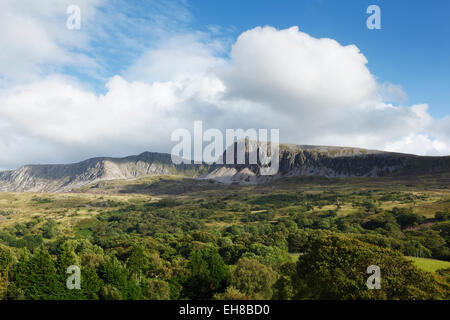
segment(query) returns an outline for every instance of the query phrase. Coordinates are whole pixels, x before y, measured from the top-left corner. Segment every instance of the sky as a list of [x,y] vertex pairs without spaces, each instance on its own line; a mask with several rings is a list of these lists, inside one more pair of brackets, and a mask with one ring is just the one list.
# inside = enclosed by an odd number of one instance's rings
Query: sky
[[[281,143],[348,146],[427,155],[450,155],[450,22],[447,17],[450,7],[449,1],[399,1],[265,0],[254,1],[182,0],[165,1],[81,0],[2,0],[0,4],[0,89],[0,169],[13,169],[28,163],[69,163],[96,156],[124,156],[145,151],[170,152],[175,143],[170,139],[171,133],[180,128],[193,129],[194,120],[202,120],[204,129],[279,128]],[[367,6],[377,4],[381,13],[381,29],[367,29]],[[80,28],[69,29],[66,23],[73,13],[66,10],[73,4],[80,9]]]

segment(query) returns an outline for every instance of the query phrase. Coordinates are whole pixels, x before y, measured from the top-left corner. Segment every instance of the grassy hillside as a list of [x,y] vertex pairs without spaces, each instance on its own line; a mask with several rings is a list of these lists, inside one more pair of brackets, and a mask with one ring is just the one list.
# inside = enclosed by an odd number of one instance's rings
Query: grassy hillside
[[412,257],[408,257],[408,259],[412,260],[416,266],[426,271],[433,272],[435,272],[440,269],[445,269],[450,268],[450,262],[448,261],[444,261],[433,259],[424,258]]

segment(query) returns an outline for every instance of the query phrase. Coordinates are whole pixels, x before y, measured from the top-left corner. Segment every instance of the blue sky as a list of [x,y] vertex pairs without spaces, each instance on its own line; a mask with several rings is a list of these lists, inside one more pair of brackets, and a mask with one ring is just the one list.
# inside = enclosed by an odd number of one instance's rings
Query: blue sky
[[[135,29],[122,29],[128,36],[150,46],[160,38],[155,33],[144,33],[144,26],[151,27],[155,22],[157,14],[166,27],[171,27],[171,32],[190,30],[209,32],[212,26],[221,28],[220,38],[227,38],[231,41],[245,31],[255,27],[268,25],[281,29],[297,26],[303,31],[317,38],[327,37],[332,38],[344,45],[355,44],[368,59],[370,71],[382,82],[401,84],[408,97],[407,103],[429,103],[429,113],[436,117],[442,117],[448,114],[450,97],[450,21],[447,16],[450,11],[450,1],[438,0],[433,2],[400,0],[394,1],[349,1],[315,0],[303,1],[295,0],[275,1],[271,0],[247,1],[232,0],[222,1],[211,1],[197,0],[182,2],[174,2],[168,7],[153,1],[133,1],[127,2],[113,1],[102,10],[112,19],[119,12],[137,20]],[[97,52],[109,62],[107,75],[119,74],[133,59],[140,51],[123,52],[123,47],[116,50],[114,42],[109,47],[102,43]],[[369,30],[366,26],[367,15],[366,8],[373,3],[381,8],[382,30]],[[177,15],[169,9],[177,6],[183,14]],[[103,82],[95,84],[98,90],[103,90]]]
[[[303,31],[315,37],[331,37],[343,44],[356,44],[369,60],[369,68],[380,80],[401,84],[408,96],[408,103],[420,103],[427,102],[430,106],[430,113],[434,116],[441,117],[449,113],[450,105],[450,2],[445,0],[429,1],[406,0],[386,1],[343,1],[323,0],[301,1],[297,0],[277,1],[266,0],[254,1],[231,0],[227,1],[204,1],[198,0],[191,2],[190,8],[194,18],[193,25],[200,29],[208,25],[215,25],[234,28],[233,36],[259,25],[270,25],[281,29],[296,25]],[[366,8],[372,4],[378,5],[381,10],[382,30],[370,30],[366,28]]]
[[[199,0],[176,2],[166,5],[153,1],[112,1],[101,9],[111,21],[119,13],[136,20],[132,29],[119,25],[120,31],[141,44],[150,46],[161,38],[151,30],[156,21],[173,32],[191,30],[209,32],[212,27],[219,27],[221,32],[218,37],[227,39],[231,42],[243,32],[258,26],[268,25],[281,29],[297,26],[303,31],[317,38],[327,37],[332,38],[344,45],[355,43],[369,61],[368,68],[382,82],[401,84],[408,97],[405,103],[429,103],[429,113],[436,117],[442,117],[448,114],[450,107],[450,21],[447,16],[450,11],[450,1],[438,0],[433,2],[400,0],[396,1],[342,1],[320,0],[302,1],[296,0],[276,1],[271,0],[251,1],[228,0],[224,1],[205,1]],[[90,55],[97,54],[107,61],[106,77],[117,74],[131,64],[141,51],[137,49],[124,51],[112,38],[110,43],[103,38]],[[373,3],[381,8],[382,30],[369,30],[366,26],[367,13],[366,8]],[[104,91],[103,81],[91,83],[99,92]],[[67,72],[82,78],[84,76],[69,68]]]
[[[42,162],[70,162],[101,155],[122,156],[147,150],[169,152],[173,144],[170,140],[171,132],[180,127],[191,129],[194,120],[202,120],[207,128],[279,128],[282,141],[288,143],[349,146],[428,155],[450,155],[450,19],[450,2],[445,0],[427,1],[394,1],[258,0],[170,0],[166,1],[140,0],[44,0],[37,2],[25,0],[5,0],[0,3],[0,28],[8,31],[0,34],[1,57],[0,62],[0,168],[13,168],[25,163]],[[368,30],[366,8],[373,3],[381,8],[381,30]],[[66,29],[68,5],[78,5],[81,10],[81,30]]]

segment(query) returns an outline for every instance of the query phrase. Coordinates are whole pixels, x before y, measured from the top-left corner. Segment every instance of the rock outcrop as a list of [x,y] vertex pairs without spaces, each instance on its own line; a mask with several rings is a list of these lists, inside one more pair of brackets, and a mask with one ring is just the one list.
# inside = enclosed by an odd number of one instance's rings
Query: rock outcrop
[[[259,154],[259,146],[253,142],[245,144],[245,164],[238,164],[236,155],[239,147],[235,143],[234,164],[217,164],[213,165],[207,173],[200,178],[210,179],[229,184],[251,184],[268,182],[282,177],[299,176],[346,177],[375,177],[391,175],[406,175],[427,174],[450,171],[450,157],[429,157],[356,148],[346,147],[311,146],[303,145],[280,145],[278,172],[273,175],[261,175],[261,166],[258,158],[257,164],[250,164],[251,154]],[[231,151],[230,147],[224,153],[222,162],[226,163],[226,153]]]
[[[260,144],[253,142],[247,142],[244,146],[245,160],[239,165],[235,151],[233,164],[184,164],[176,165],[172,162],[171,155],[162,153],[146,152],[139,155],[122,158],[94,158],[72,164],[38,165],[27,165],[16,170],[0,172],[0,191],[19,192],[65,192],[104,180],[127,179],[134,179],[147,176],[172,175],[178,175],[194,178],[214,180],[226,184],[256,184],[268,182],[284,177],[297,176],[350,177],[374,177],[390,175],[408,175],[429,174],[443,172],[450,172],[450,157],[425,157],[413,155],[344,147],[304,146],[298,145],[280,145],[279,154],[279,168],[275,175],[262,175],[261,171],[263,167],[259,157]],[[222,157],[225,163],[227,153],[234,147],[237,151],[237,143],[226,150]],[[257,163],[249,163],[252,156],[256,156]]]
[[104,180],[127,179],[134,179],[147,176],[156,175],[167,175],[171,174],[195,176],[195,170],[200,170],[202,166],[180,165],[174,165],[169,154],[149,152],[145,152],[137,156],[131,156],[123,158],[93,158],[78,163],[70,164],[40,165],[27,165],[22,167],[17,170],[0,172],[0,191],[29,192],[63,192],[68,191],[93,183]]

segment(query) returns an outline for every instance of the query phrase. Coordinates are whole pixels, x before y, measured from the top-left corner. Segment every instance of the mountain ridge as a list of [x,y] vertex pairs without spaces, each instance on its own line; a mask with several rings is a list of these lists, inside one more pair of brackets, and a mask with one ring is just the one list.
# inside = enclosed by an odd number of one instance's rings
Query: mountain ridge
[[[264,176],[260,174],[262,166],[258,163],[250,164],[248,160],[251,153],[260,151],[258,143],[247,141],[245,145],[245,163],[237,164],[235,152],[234,164],[203,163],[199,164],[173,164],[171,155],[166,153],[144,152],[140,154],[120,158],[110,157],[97,157],[70,164],[51,164],[25,165],[16,170],[0,171],[0,192],[65,192],[104,180],[128,179],[135,179],[147,176],[176,175],[192,178],[213,180],[226,184],[256,184],[269,182],[284,177],[296,176],[351,177],[373,177],[397,174],[409,175],[423,173],[445,172],[450,171],[450,156],[438,157],[432,157],[347,147],[321,146],[281,144],[279,155],[279,169],[277,174],[270,176]],[[225,160],[227,152],[233,147],[237,150],[237,142],[224,151],[221,157]]]
[[189,170],[194,170],[197,168],[187,165],[173,165],[170,154],[151,152],[144,152],[138,155],[130,156],[121,158],[109,157],[97,157],[88,159],[80,162],[68,164],[49,164],[25,165],[16,170],[4,171],[0,172],[0,191],[14,191],[21,192],[25,191],[38,192],[64,192],[103,180],[130,179],[153,175],[163,175],[174,174]]

